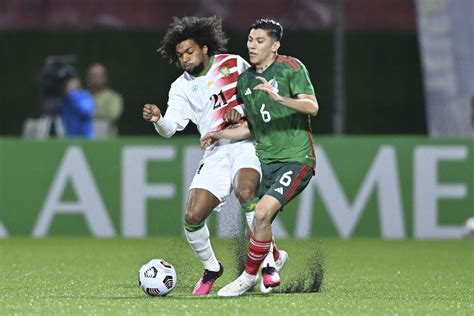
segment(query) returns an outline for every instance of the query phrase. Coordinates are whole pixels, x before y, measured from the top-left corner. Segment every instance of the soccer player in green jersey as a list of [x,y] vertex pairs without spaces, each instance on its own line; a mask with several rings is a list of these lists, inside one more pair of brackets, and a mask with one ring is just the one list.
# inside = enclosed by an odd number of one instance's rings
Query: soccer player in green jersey
[[[248,122],[237,128],[208,133],[201,140],[201,146],[206,147],[222,138],[237,140],[253,136],[256,141],[256,151],[261,163],[263,175],[259,189],[260,199],[255,208],[254,229],[250,243],[244,271],[236,280],[219,290],[218,296],[240,296],[256,284],[258,270],[271,246],[272,238],[271,224],[280,209],[305,188],[314,174],[315,160],[310,124],[311,117],[317,114],[319,107],[306,67],[297,58],[277,55],[284,28],[274,20],[261,19],[252,24],[247,42],[249,57],[252,67],[240,75],[238,82],[238,90],[244,104],[244,111]],[[266,287],[274,287],[280,284],[278,269],[264,266],[262,270],[263,282]]]

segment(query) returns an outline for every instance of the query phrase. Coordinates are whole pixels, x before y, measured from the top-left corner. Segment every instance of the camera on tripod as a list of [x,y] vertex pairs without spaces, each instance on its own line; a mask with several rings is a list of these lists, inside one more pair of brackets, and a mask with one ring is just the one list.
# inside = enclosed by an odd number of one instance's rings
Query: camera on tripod
[[39,87],[39,92],[43,98],[59,98],[63,96],[65,92],[65,86],[68,81],[73,78],[77,78],[78,74],[73,65],[76,59],[75,55],[60,55],[58,56],[50,56],[46,58],[45,64],[40,74]]

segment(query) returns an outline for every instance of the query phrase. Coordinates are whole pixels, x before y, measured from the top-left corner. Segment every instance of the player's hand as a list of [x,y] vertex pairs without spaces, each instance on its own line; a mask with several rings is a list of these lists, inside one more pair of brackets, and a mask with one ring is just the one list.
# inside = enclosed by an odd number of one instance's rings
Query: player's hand
[[160,119],[161,113],[160,109],[154,104],[145,104],[143,108],[143,118],[147,121],[152,122],[156,122]]
[[239,123],[242,117],[240,113],[237,110],[233,109],[228,109],[224,114],[224,122],[229,123],[235,124]]
[[276,90],[265,78],[258,76],[255,78],[261,82],[261,83],[254,88],[254,90],[258,90],[266,92],[272,100],[279,102],[283,101],[283,97],[278,94]]
[[202,136],[200,140],[200,144],[202,149],[206,149],[210,146],[214,144],[216,142],[221,138],[221,132],[219,131],[215,132],[209,132]]

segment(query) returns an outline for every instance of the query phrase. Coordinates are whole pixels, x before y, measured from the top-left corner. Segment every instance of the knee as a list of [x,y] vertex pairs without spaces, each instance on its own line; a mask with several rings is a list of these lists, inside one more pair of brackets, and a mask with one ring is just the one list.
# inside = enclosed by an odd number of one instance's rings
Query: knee
[[185,222],[191,225],[198,225],[202,223],[205,219],[205,217],[198,213],[191,210],[187,210],[185,214]]
[[240,203],[240,204],[244,204],[250,201],[256,197],[256,193],[252,190],[248,188],[244,188],[236,190],[236,196]]
[[254,223],[256,231],[257,230],[262,227],[269,226],[271,226],[272,220],[272,216],[271,212],[267,210],[262,208],[258,208],[258,205],[255,212]]

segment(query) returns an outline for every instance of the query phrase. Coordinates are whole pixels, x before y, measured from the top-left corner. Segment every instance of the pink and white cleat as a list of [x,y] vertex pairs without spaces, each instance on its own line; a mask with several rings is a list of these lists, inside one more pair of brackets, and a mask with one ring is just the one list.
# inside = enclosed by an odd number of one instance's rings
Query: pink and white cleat
[[222,275],[224,270],[220,262],[219,264],[220,270],[218,271],[212,271],[205,269],[203,274],[197,283],[192,293],[194,295],[208,295],[212,288],[216,280]]
[[281,280],[278,272],[276,268],[274,267],[269,266],[262,268],[262,273],[263,285],[267,288],[272,288],[277,286],[280,285]]
[[[268,273],[272,274],[275,273],[274,271],[265,271],[263,270],[267,268],[262,268],[262,279],[260,283],[260,289],[261,293],[266,294],[270,293],[276,285],[272,286],[266,286],[269,284],[275,284],[276,276],[268,276]],[[276,273],[279,279],[279,274],[278,274],[283,268],[288,260],[288,255],[286,251],[282,250],[280,250],[280,257],[276,262],[275,260],[275,265]],[[267,279],[269,281],[264,281]]]

